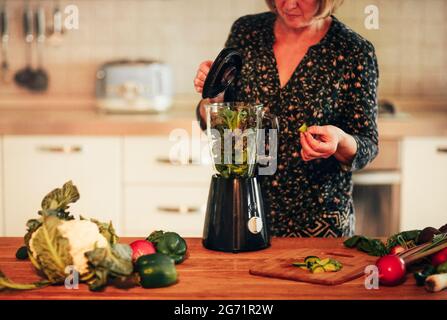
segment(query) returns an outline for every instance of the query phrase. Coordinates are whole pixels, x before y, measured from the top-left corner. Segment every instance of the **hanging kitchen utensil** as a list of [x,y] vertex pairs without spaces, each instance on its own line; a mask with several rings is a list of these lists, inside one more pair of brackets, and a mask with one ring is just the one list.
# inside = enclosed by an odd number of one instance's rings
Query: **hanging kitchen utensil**
[[25,39],[26,49],[25,56],[26,54],[26,66],[22,69],[17,72],[15,76],[15,80],[18,85],[22,87],[28,88],[29,84],[34,77],[34,72],[32,68],[32,46],[34,38],[33,29],[33,13],[29,1],[27,1],[24,8],[23,17],[23,27]]
[[62,13],[60,9],[60,0],[53,0],[54,6],[52,18],[52,24],[51,28],[49,32],[48,41],[49,44],[53,46],[59,46],[62,42],[64,30],[63,29],[63,21]]
[[43,64],[43,59],[45,40],[45,25],[46,25],[44,8],[42,6],[40,2],[36,12],[36,20],[35,18],[36,26],[37,54],[38,67],[34,72],[34,76],[29,83],[29,89],[35,91],[45,91],[48,87],[48,77],[47,73],[44,69]]
[[0,11],[0,30],[1,52],[2,56],[1,67],[1,78],[3,83],[8,83],[10,79],[9,78],[9,69],[8,54],[9,32],[9,25],[7,7],[7,3],[8,2],[4,1],[1,6]]

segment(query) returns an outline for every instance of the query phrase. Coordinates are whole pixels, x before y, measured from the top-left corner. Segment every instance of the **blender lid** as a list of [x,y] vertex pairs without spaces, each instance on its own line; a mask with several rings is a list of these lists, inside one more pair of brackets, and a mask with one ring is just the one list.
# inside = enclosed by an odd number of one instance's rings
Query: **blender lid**
[[202,99],[209,98],[213,98],[225,91],[228,87],[234,80],[239,74],[242,67],[242,55],[234,48],[224,48],[219,54],[213,63],[208,74],[204,84],[202,95]]

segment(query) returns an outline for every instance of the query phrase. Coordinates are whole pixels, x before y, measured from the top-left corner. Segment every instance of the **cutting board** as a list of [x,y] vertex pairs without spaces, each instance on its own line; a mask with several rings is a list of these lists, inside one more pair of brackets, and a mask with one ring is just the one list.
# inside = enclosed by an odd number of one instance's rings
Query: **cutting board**
[[[267,259],[252,266],[249,270],[250,274],[260,276],[305,282],[326,285],[337,285],[360,277],[364,275],[365,267],[375,263],[378,258],[352,249],[329,249],[302,248],[289,250],[272,258]],[[321,259],[326,258],[332,258],[337,260],[343,264],[343,268],[337,272],[332,272],[318,273],[314,274],[307,270],[304,270],[298,267],[292,266],[292,262],[302,262],[306,256],[317,256]]]

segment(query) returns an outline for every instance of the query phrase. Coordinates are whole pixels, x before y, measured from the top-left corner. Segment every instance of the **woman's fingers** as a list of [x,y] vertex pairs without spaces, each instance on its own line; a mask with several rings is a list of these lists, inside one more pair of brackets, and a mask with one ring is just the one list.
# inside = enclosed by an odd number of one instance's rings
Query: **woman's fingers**
[[203,86],[208,73],[213,62],[213,61],[208,60],[201,63],[197,72],[194,80],[194,84],[196,92],[201,93],[203,90]]
[[326,154],[331,149],[328,143],[324,142],[320,140],[315,139],[311,133],[307,132],[305,132],[304,135],[306,141],[310,148],[316,152],[323,154]]
[[206,77],[210,69],[213,62],[213,61],[208,60],[201,63],[199,67],[199,72],[203,74]]
[[306,132],[311,134],[318,135],[322,135],[322,136],[326,135],[326,131],[324,127],[322,126],[310,126],[307,130]]
[[303,151],[306,156],[306,158],[311,157],[315,158],[319,158],[325,155],[326,154],[317,151],[312,148],[309,144],[304,134],[305,133],[300,133],[300,140],[302,148]]

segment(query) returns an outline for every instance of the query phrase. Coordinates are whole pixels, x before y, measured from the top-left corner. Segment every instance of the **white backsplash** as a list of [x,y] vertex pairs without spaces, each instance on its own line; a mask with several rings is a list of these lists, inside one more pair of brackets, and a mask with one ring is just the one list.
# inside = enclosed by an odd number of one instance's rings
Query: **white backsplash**
[[[12,84],[0,86],[0,102],[12,100],[37,101],[48,99],[70,99],[87,100],[94,98],[94,83],[96,68],[105,61],[122,58],[151,58],[164,61],[172,65],[175,77],[175,90],[177,94],[194,95],[194,89],[192,83],[198,64],[205,59],[213,59],[223,46],[233,21],[240,16],[267,10],[264,0],[62,0],[63,5],[76,4],[80,11],[80,29],[67,32],[61,47],[46,47],[45,64],[51,79],[50,87],[47,93],[40,95],[32,95]],[[380,66],[380,96],[391,96],[447,98],[447,33],[447,2],[442,0],[346,0],[337,16],[344,22],[373,42],[376,48]],[[25,62],[21,20],[22,0],[9,0],[11,19],[10,63],[13,73],[23,67]],[[365,15],[364,8],[371,4],[378,5],[380,12],[380,30],[366,30],[363,23]],[[42,0],[49,17],[54,1]],[[38,2],[33,0],[33,7]]]

